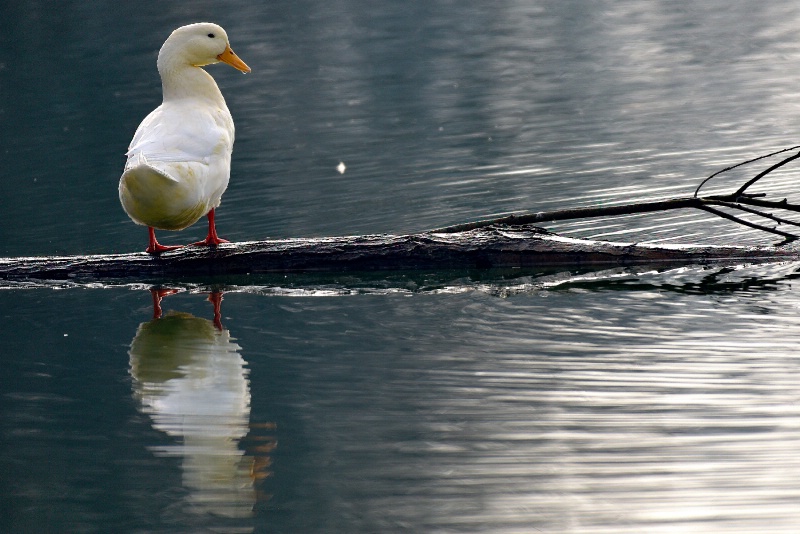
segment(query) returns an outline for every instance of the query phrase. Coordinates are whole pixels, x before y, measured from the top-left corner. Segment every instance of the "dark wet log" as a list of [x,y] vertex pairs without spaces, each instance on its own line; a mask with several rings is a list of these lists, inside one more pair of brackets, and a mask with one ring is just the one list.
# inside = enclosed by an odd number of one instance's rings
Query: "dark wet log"
[[375,235],[344,237],[275,240],[226,244],[217,248],[189,247],[155,256],[144,253],[58,257],[14,258],[0,259],[0,280],[126,280],[133,281],[176,280],[200,277],[272,273],[401,271],[509,268],[536,269],[566,268],[570,269],[641,265],[666,266],[720,262],[756,262],[799,258],[795,251],[777,247],[759,247],[665,246],[622,244],[565,238],[531,226],[491,226],[462,232],[440,233],[429,232],[409,235]]
[[[127,282],[181,281],[198,278],[285,273],[360,273],[489,269],[566,270],[604,269],[621,266],[671,267],[676,265],[746,263],[800,259],[799,253],[785,246],[763,247],[738,247],[624,244],[563,238],[532,225],[561,220],[626,215],[681,209],[699,209],[748,227],[784,237],[782,246],[800,239],[800,234],[792,232],[800,223],[783,214],[800,214],[800,205],[783,200],[767,200],[764,193],[748,194],[747,189],[775,170],[800,157],[798,152],[768,167],[730,194],[699,197],[699,192],[708,181],[729,170],[798,149],[799,145],[761,156],[730,166],[706,178],[690,197],[608,206],[516,214],[494,219],[476,221],[410,235],[375,235],[323,238],[302,238],[225,244],[217,248],[189,247],[152,256],[145,253],[60,257],[14,258],[0,259],[0,278],[15,286],[26,281]],[[768,222],[752,222],[741,215]]]

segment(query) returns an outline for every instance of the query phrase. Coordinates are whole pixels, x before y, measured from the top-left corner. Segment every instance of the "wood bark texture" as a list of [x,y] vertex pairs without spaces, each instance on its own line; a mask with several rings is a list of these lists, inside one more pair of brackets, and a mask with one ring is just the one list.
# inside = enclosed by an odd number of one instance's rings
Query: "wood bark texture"
[[405,235],[375,235],[271,240],[225,244],[215,248],[191,246],[154,256],[144,253],[55,257],[0,258],[0,280],[107,280],[111,279],[144,280],[273,273],[399,271],[511,268],[531,269],[574,268],[602,268],[639,265],[667,266],[729,262],[757,262],[798,259],[797,251],[779,247],[738,247],[623,244],[565,238],[533,226],[494,225],[459,232],[441,233],[433,232]]

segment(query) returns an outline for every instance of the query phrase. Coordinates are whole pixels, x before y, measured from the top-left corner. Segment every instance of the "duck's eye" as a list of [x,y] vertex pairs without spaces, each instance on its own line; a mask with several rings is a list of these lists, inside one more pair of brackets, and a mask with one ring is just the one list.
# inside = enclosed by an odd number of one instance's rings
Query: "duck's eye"
[[214,33],[209,33],[208,36],[209,38],[213,38],[215,37]]

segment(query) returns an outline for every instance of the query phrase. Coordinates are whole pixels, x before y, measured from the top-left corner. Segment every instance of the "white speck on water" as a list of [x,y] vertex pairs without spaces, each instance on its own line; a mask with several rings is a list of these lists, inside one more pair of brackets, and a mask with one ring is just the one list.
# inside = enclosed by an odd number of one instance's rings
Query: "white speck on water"
[[344,163],[342,162],[340,162],[336,168],[337,170],[340,174],[344,174],[346,167]]

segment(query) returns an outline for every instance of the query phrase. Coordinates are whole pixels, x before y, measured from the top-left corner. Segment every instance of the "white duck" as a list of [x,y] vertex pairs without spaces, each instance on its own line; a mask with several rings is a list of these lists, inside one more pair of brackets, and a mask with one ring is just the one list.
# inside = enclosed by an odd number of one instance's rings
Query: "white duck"
[[136,131],[127,153],[128,159],[119,184],[119,197],[125,211],[135,223],[147,226],[149,230],[149,244],[146,251],[153,254],[180,247],[159,245],[154,229],[183,230],[207,214],[209,227],[207,238],[195,245],[216,245],[227,241],[217,236],[214,215],[229,181],[232,146],[234,141],[234,124],[224,99],[213,78],[200,67],[215,63],[224,62],[245,73],[251,70],[231,49],[225,30],[213,23],[198,23],[177,28],[160,48],[157,63],[162,82],[163,102],[144,119]]

